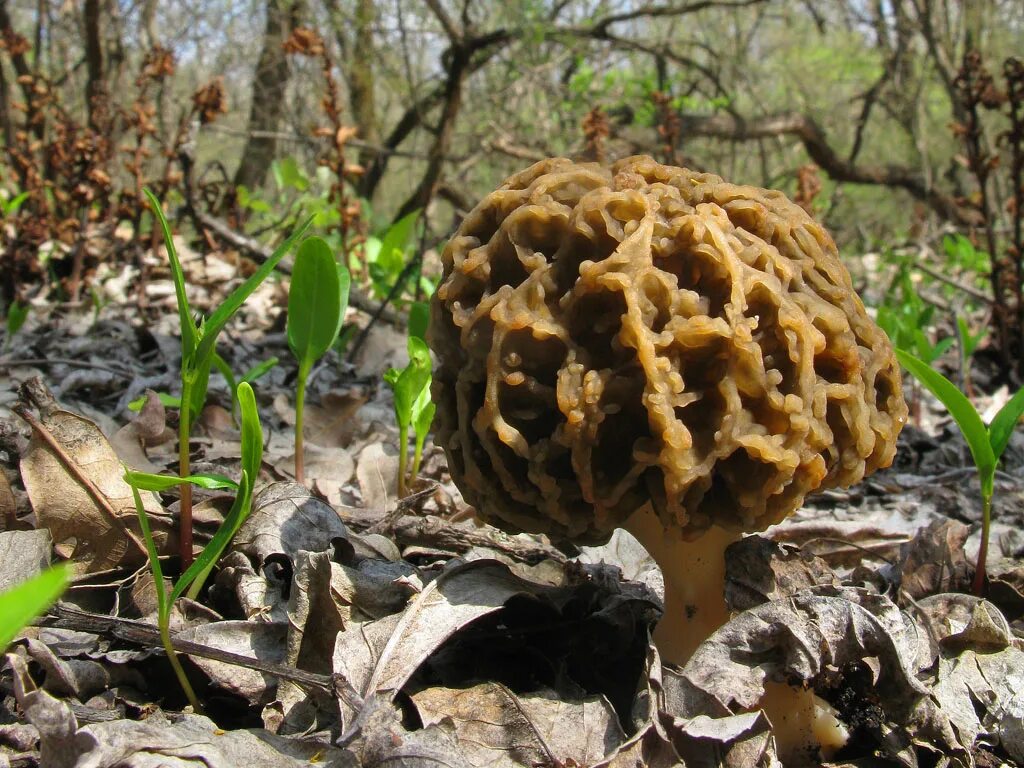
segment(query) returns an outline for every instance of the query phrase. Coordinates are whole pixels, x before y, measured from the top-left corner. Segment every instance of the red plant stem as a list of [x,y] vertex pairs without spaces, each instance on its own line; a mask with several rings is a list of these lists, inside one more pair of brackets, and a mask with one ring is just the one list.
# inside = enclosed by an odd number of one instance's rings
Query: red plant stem
[[987,559],[990,531],[991,505],[991,497],[983,498],[983,510],[981,540],[972,587],[973,594],[982,598],[985,589],[987,578]]

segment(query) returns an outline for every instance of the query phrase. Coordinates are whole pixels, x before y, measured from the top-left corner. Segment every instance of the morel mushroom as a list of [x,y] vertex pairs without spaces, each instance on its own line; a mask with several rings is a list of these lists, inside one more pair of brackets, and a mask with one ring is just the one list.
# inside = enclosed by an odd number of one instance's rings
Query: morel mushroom
[[680,664],[727,618],[723,597],[724,547],[744,533],[761,530],[791,514],[815,489],[852,484],[893,460],[897,435],[906,418],[899,369],[887,337],[869,318],[827,232],[780,192],[726,183],[717,176],[659,164],[649,157],[630,157],[610,167],[550,158],[512,176],[469,214],[443,253],[444,276],[433,300],[431,338],[439,362],[434,381],[439,443],[445,446],[453,479],[483,519],[509,530],[536,532],[581,543],[602,542],[619,526],[634,533],[658,562],[665,577],[665,614],[654,634],[663,659]]

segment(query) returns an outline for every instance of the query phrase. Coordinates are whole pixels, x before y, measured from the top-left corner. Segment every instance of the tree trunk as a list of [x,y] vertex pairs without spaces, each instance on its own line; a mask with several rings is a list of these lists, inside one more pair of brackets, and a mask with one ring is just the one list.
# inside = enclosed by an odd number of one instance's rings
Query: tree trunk
[[267,0],[265,30],[262,48],[254,76],[248,128],[249,134],[234,181],[235,185],[244,185],[252,190],[263,185],[270,165],[275,157],[277,140],[272,134],[277,131],[285,108],[284,98],[289,77],[289,69],[283,45],[292,31],[294,12],[299,4],[286,0]]
[[96,130],[100,130],[97,122],[97,110],[99,102],[103,95],[103,54],[100,30],[100,19],[101,13],[99,0],[85,0],[83,14],[85,45],[85,55],[87,70],[87,81],[85,91],[86,105],[90,127]]
[[[378,143],[379,139],[376,119],[373,64],[375,57],[372,26],[376,19],[376,9],[373,0],[357,0],[355,20],[355,36],[350,65],[350,76],[349,80],[350,100],[353,117],[361,139],[371,143]],[[361,154],[360,161],[364,163],[370,159],[366,152]]]

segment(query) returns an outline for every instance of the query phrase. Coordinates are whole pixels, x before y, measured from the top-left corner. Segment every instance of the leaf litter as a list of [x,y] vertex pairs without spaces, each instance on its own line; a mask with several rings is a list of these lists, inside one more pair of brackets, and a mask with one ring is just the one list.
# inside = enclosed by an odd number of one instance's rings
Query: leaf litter
[[[972,576],[979,508],[961,467],[965,449],[955,430],[925,417],[930,433],[907,428],[895,466],[851,490],[822,493],[786,523],[729,549],[726,597],[735,617],[705,642],[684,669],[663,666],[650,640],[663,589],[659,570],[634,539],[620,530],[607,545],[563,552],[543,537],[509,534],[472,521],[435,447],[425,452],[423,482],[407,500],[394,497],[397,445],[386,388],[376,381],[385,360],[403,363],[405,336],[379,326],[353,370],[335,358],[313,370],[307,414],[307,488],[291,482],[293,413],[287,396],[287,365],[273,367],[258,387],[269,439],[251,516],[240,529],[200,603],[179,600],[175,641],[212,717],[185,712],[154,633],[145,634],[154,588],[130,535],[138,533],[120,461],[150,472],[173,468],[173,417],[152,396],[137,416],[125,406],[147,390],[173,393],[176,343],[166,322],[138,331],[122,320],[106,319],[103,334],[80,318],[56,335],[37,325],[19,335],[10,360],[39,361],[0,367],[0,458],[6,457],[0,491],[0,585],[20,581],[58,557],[75,561],[79,574],[60,606],[9,649],[0,679],[0,764],[72,766],[228,765],[665,766],[777,766],[771,722],[756,708],[766,681],[807,687],[836,710],[850,732],[849,744],[826,765],[1024,765],[1024,570],[1021,566],[1024,440],[1015,435],[1006,454],[994,522],[992,588],[986,601],[963,594]],[[276,354],[286,361],[286,339],[267,322],[281,304],[280,287],[267,283],[228,330],[223,354],[235,371]],[[211,377],[212,410],[192,438],[193,467],[238,477],[238,438],[226,383]],[[173,560],[174,491],[145,498],[166,558]],[[197,491],[196,520],[216,527],[224,511],[218,494]],[[173,295],[151,281],[151,297],[173,308]],[[34,376],[53,384],[57,403]],[[35,419],[30,428],[14,409]]]

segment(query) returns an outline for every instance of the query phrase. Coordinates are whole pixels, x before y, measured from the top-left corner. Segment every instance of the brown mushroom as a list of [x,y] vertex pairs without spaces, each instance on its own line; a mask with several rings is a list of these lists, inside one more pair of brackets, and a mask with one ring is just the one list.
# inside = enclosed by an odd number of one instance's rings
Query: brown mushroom
[[827,231],[779,192],[727,183],[717,176],[664,165],[642,155],[604,166],[550,158],[510,177],[469,214],[443,253],[444,275],[432,305],[431,342],[439,361],[434,380],[439,442],[446,447],[452,478],[483,519],[509,530],[534,532],[582,543],[603,542],[617,526],[630,529],[658,562],[665,577],[665,614],[654,634],[664,660],[683,665],[698,645],[727,619],[723,596],[725,547],[744,533],[761,530],[793,513],[815,489],[850,485],[891,462],[906,413],[899,371],[888,339],[866,313]]

